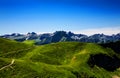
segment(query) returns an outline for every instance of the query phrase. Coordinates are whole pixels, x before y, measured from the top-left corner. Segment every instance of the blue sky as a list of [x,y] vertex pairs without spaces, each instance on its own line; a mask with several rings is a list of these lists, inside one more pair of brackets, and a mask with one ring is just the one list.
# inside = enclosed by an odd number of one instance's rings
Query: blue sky
[[33,31],[38,33],[49,32],[60,31],[58,30],[72,31],[76,33],[83,33],[87,34],[100,33],[111,34],[120,32],[120,0],[0,0],[0,34],[18,33],[22,33],[33,32]]

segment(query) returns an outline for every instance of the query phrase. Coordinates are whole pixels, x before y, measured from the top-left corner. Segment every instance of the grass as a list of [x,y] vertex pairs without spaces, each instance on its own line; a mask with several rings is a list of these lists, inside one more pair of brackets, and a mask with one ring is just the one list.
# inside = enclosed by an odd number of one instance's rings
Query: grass
[[27,44],[26,44],[14,41],[15,40],[12,40],[0,38],[0,57],[3,57],[16,58],[22,57],[28,52],[30,51],[35,47]]
[[35,40],[25,40],[23,43],[30,45],[34,45],[35,44]]
[[[120,76],[119,71],[120,73],[120,70],[119,69],[113,72],[111,72],[97,66],[94,66],[92,69],[87,63],[87,62],[91,55],[99,54],[100,53],[105,54],[112,57],[114,54],[113,50],[109,49],[106,49],[96,44],[90,43],[71,42],[63,42],[53,43],[45,45],[37,46],[33,45],[33,41],[27,41],[23,43],[16,42],[12,40],[2,39],[0,39],[1,44],[0,45],[1,46],[0,49],[0,68],[6,65],[10,64],[12,59],[15,59],[15,61],[12,67],[9,67],[0,71],[0,78],[88,78],[92,77],[101,78],[111,78],[115,75]],[[26,48],[31,48],[27,50],[26,49]],[[6,54],[7,53],[9,54]]]

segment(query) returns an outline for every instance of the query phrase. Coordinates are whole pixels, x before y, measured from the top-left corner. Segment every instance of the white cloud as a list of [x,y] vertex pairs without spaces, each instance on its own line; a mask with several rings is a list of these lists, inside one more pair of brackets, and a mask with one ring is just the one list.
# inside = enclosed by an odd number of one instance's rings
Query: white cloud
[[81,34],[91,35],[100,33],[101,34],[102,33],[108,35],[110,35],[120,33],[120,27],[111,27],[107,28],[101,28],[93,29],[89,29],[77,31],[74,32],[73,30],[74,33],[80,33],[78,34],[82,33]]

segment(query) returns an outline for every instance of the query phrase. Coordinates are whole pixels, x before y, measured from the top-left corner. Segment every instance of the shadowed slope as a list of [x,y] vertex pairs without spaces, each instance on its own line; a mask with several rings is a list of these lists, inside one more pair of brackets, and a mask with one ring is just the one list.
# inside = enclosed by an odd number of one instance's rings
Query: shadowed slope
[[95,67],[93,66],[96,65],[105,69],[109,71],[114,71],[118,68],[120,67],[120,59],[119,58],[115,56],[111,57],[107,55],[103,54],[98,54],[94,55],[91,55],[90,59],[89,59],[88,63],[91,67]]

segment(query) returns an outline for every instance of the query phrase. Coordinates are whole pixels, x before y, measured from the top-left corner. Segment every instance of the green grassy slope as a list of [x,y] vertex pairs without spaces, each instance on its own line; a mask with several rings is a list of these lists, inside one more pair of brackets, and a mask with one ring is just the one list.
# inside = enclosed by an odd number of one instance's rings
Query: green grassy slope
[[5,57],[16,58],[23,57],[23,55],[24,55],[32,49],[35,48],[33,46],[26,44],[14,41],[15,40],[3,39],[5,38],[0,38],[0,57]]
[[22,42],[29,45],[34,45],[35,44],[35,40],[26,40]]
[[[39,46],[33,46],[23,43],[19,43],[17,42],[4,39],[2,39],[0,40],[3,46],[0,46],[0,53],[1,51],[0,60],[0,77],[3,78],[88,78],[92,77],[103,78],[111,78],[114,76],[120,76],[120,72],[119,67],[117,70],[110,72],[112,71],[108,71],[105,69],[96,65],[94,67],[90,67],[89,63],[88,65],[88,60],[90,59],[91,55],[102,54],[112,57],[115,53],[110,49],[106,49],[98,45],[90,43],[69,42],[63,42],[55,43]],[[20,50],[18,52],[16,51],[5,56],[4,53],[8,53],[16,50]],[[29,49],[27,51],[27,48],[31,48]],[[5,51],[3,50],[6,49]],[[21,49],[21,52],[19,52],[20,51]],[[12,48],[9,48],[10,47]]]

